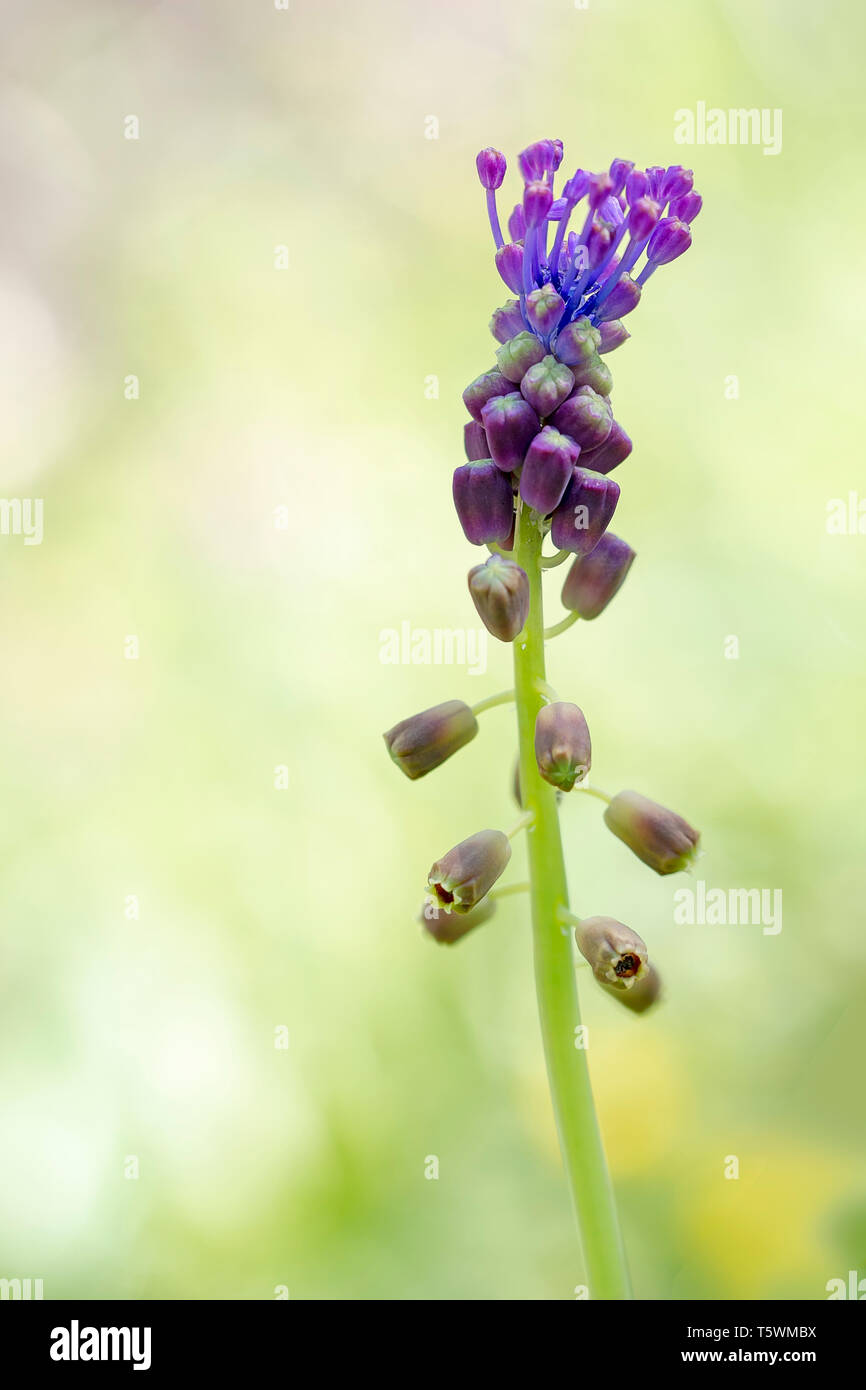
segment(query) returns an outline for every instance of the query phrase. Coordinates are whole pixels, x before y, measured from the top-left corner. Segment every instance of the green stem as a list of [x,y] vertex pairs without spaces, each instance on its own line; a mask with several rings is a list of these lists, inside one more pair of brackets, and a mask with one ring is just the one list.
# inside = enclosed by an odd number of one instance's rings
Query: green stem
[[516,693],[514,689],[510,689],[491,696],[485,697],[471,707],[472,713],[476,716],[484,711],[504,704],[513,702],[516,697]]
[[556,624],[549,627],[544,630],[544,639],[548,640],[567,630],[578,620],[580,615],[577,612],[573,611]]
[[534,754],[534,725],[541,704],[545,673],[540,531],[535,513],[520,506],[516,559],[530,579],[530,613],[523,636],[513,644],[520,752],[520,782],[524,807],[535,816],[527,834],[531,890],[536,988],[549,1083],[563,1161],[580,1234],[590,1295],[597,1299],[624,1299],[632,1297],[614,1199],[596,1116],[584,1048],[576,1046],[580,1019],[570,933],[560,923],[560,912],[568,909],[568,893],[554,788],[540,778]]

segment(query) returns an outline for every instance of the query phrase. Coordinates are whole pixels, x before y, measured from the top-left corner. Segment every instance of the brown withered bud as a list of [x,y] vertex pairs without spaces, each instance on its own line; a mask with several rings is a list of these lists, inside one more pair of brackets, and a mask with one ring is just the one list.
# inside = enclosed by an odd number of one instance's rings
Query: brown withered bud
[[540,775],[550,784],[563,791],[570,791],[576,783],[585,778],[591,766],[591,741],[586,719],[578,706],[567,702],[553,702],[540,709],[535,726],[535,753]]
[[612,918],[599,916],[582,919],[575,929],[575,938],[578,949],[590,965],[597,980],[616,987],[630,989],[648,973],[647,946],[631,928]]
[[613,833],[625,843],[639,859],[662,876],[688,868],[697,854],[700,834],[679,815],[634,791],[626,790],[617,794],[605,809],[604,820]]
[[437,767],[473,739],[478,731],[477,721],[470,707],[460,700],[452,700],[430,708],[400,722],[383,735],[389,754],[397,766],[412,780],[418,779]]

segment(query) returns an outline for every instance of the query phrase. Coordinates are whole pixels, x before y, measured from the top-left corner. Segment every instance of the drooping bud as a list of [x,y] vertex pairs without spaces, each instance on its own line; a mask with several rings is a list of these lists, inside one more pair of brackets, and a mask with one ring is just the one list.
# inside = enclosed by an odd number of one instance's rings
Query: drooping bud
[[662,997],[662,983],[660,975],[652,962],[647,962],[646,972],[639,977],[634,977],[629,988],[627,982],[618,981],[616,984],[605,981],[600,982],[606,993],[633,1012],[641,1015]]
[[525,305],[527,318],[535,331],[546,339],[562,316],[565,306],[563,300],[550,283],[529,293],[526,297]]
[[633,446],[630,438],[619,423],[614,420],[605,441],[598,447],[590,451],[584,450],[581,459],[581,465],[601,474],[608,474],[631,454]]
[[520,496],[527,505],[544,515],[552,513],[559,503],[571,479],[575,462],[580,451],[573,441],[553,427],[546,426],[533,439],[526,455],[519,485]]
[[481,901],[505,869],[511,857],[511,845],[506,835],[499,830],[487,829],[476,833],[450,850],[432,865],[428,878],[430,898],[436,907],[462,915],[466,914]]
[[555,787],[566,792],[585,778],[591,766],[591,738],[585,718],[579,707],[567,702],[555,702],[542,707],[536,719],[534,744],[537,764],[541,777]]
[[467,539],[473,544],[506,543],[511,533],[514,515],[513,495],[510,480],[490,458],[469,462],[456,469],[453,478],[453,498],[458,517]]
[[598,350],[600,354],[605,354],[615,350],[632,336],[618,319],[601,323],[599,329],[601,341]]
[[702,208],[703,200],[699,193],[692,191],[670,202],[669,215],[674,218],[689,224],[698,216]]
[[502,343],[524,331],[525,327],[518,300],[513,299],[506,302],[506,304],[495,310],[491,318],[489,326],[492,334],[497,341]]
[[603,983],[630,988],[648,973],[648,951],[645,943],[631,928],[612,918],[598,916],[582,919],[575,929],[575,939],[579,951],[590,965],[596,978]]
[[684,253],[691,245],[691,232],[688,224],[675,217],[669,217],[661,220],[655,228],[647,248],[647,259],[651,265],[660,265],[669,263]]
[[389,754],[397,766],[412,780],[416,780],[442,764],[475,737],[478,731],[477,721],[470,707],[460,700],[452,700],[430,708],[400,722],[383,735]]
[[562,589],[561,601],[564,607],[577,613],[584,620],[591,620],[599,616],[621,587],[636,555],[628,544],[608,531],[602,537],[590,553],[576,558],[570,568]]
[[497,909],[495,899],[486,898],[477,907],[462,915],[452,911],[446,911],[428,900],[423,904],[418,918],[428,934],[440,944],[452,945],[478,926],[491,918]]
[[505,243],[495,252],[495,264],[500,275],[505,284],[513,293],[517,294],[521,292],[523,281],[523,262],[524,250],[523,246],[517,243]]
[[537,181],[527,183],[524,192],[523,206],[527,229],[531,229],[536,227],[545,220],[552,204],[552,194],[549,184]]
[[494,369],[479,376],[463,391],[462,398],[470,414],[475,421],[481,423],[482,409],[491,398],[508,394],[513,390],[513,384],[504,377],[500,371]]
[[550,416],[569,395],[574,385],[574,378],[571,370],[552,355],[548,355],[527,371],[520,384],[520,389],[523,396],[540,418]]
[[595,472],[591,472],[578,465],[553,517],[551,525],[551,540],[556,547],[580,555],[587,555],[596,547],[610,522],[619,499],[620,489],[615,481]]
[[506,160],[503,154],[492,147],[488,147],[479,152],[476,158],[476,167],[482,187],[488,190],[497,190],[503,182],[506,170]]
[[529,612],[530,595],[528,578],[524,570],[511,559],[493,553],[484,563],[470,570],[468,577],[469,590],[476,609],[488,631],[501,642],[511,643],[523,629]]
[[553,418],[553,425],[576,442],[583,451],[596,450],[604,443],[611,431],[613,420],[611,408],[607,399],[588,386],[581,386],[560,406]]
[[538,418],[531,406],[519,392],[513,391],[507,395],[499,395],[489,400],[482,410],[481,420],[487,436],[493,462],[504,472],[511,472],[521,466],[530,442],[540,427]]
[[473,420],[464,424],[464,446],[467,460],[471,462],[481,460],[489,459],[489,449],[483,427]]
[[535,334],[524,330],[504,343],[496,352],[497,361],[502,375],[508,378],[513,384],[518,385],[530,367],[541,361],[545,355],[544,347]]
[[610,393],[613,383],[612,373],[608,365],[603,361],[597,352],[590,360],[576,365],[572,369],[575,386],[589,386],[600,395],[606,396]]
[[573,366],[592,360],[597,353],[601,340],[600,330],[595,328],[587,317],[581,316],[561,329],[557,337],[555,347],[557,357],[568,366]]
[[621,319],[636,308],[641,296],[641,287],[627,274],[623,274],[620,278],[602,306],[599,317],[601,323],[613,319]]
[[625,843],[639,859],[662,876],[688,868],[696,856],[700,835],[681,816],[636,792],[628,790],[617,794],[606,808],[604,814],[605,822],[615,835]]

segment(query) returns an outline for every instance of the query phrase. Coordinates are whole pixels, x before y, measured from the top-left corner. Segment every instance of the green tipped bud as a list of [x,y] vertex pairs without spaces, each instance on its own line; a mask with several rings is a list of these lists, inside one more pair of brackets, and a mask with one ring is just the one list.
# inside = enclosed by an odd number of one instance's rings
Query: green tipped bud
[[571,370],[551,355],[547,355],[527,371],[520,384],[520,392],[539,417],[543,418],[552,415],[567,398],[572,391],[574,380]]
[[648,961],[646,973],[633,979],[631,988],[619,981],[615,984],[603,982],[604,991],[634,1013],[642,1014],[660,999],[662,991],[661,977],[653,964]]
[[541,708],[537,717],[535,727],[535,753],[540,775],[550,784],[563,791],[570,791],[576,783],[584,780],[591,766],[591,738],[585,718],[578,706],[567,702],[555,702]]
[[391,758],[411,780],[416,780],[440,765],[475,737],[478,730],[477,720],[470,707],[460,700],[452,700],[430,708],[400,722],[383,736]]
[[626,790],[617,794],[605,809],[604,818],[607,825],[632,851],[642,861],[662,876],[688,868],[698,853],[699,833],[677,814],[634,791]]
[[523,629],[528,615],[530,599],[529,582],[525,571],[511,559],[493,553],[488,560],[469,571],[468,584],[473,603],[487,630],[500,641],[511,643]]
[[503,344],[495,353],[501,374],[513,383],[518,385],[530,367],[541,361],[545,355],[545,349],[537,336],[524,330]]
[[578,949],[590,965],[596,978],[603,983],[622,989],[630,989],[648,973],[647,947],[641,938],[630,928],[612,918],[599,916],[582,919],[575,929],[575,938]]
[[631,335],[619,319],[600,324],[599,329],[601,340],[598,350],[601,355],[611,352],[628,340]]
[[493,899],[486,898],[479,906],[459,916],[456,912],[444,910],[428,900],[423,905],[419,914],[419,920],[428,934],[439,943],[450,945],[459,940],[469,932],[493,916],[497,905]]
[[589,386],[600,395],[609,396],[613,383],[612,371],[597,352],[593,357],[571,368],[573,374],[575,387]]
[[570,366],[576,367],[580,364],[592,361],[598,353],[601,343],[601,332],[593,326],[587,317],[583,316],[565,326],[556,337],[555,352],[558,359]]
[[428,878],[429,897],[434,907],[464,916],[482,900],[505,869],[511,857],[511,846],[507,836],[501,831],[488,829],[476,833],[453,848],[432,866]]

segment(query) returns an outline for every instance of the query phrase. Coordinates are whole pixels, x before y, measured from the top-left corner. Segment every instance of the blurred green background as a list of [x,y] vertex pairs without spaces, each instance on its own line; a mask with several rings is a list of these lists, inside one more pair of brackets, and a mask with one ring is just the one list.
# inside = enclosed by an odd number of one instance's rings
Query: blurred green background
[[[0,243],[2,496],[44,498],[44,544],[0,536],[0,922],[0,1277],[43,1277],[45,1296],[203,1298],[424,1299],[568,1299],[583,1279],[553,1132],[537,1028],[526,903],[517,897],[453,951],[423,940],[415,917],[429,863],[480,826],[511,824],[512,710],[491,710],[475,743],[432,777],[410,786],[386,758],[380,732],[414,710],[457,695],[474,701],[510,684],[510,652],[490,641],[486,673],[379,661],[386,628],[478,628],[464,576],[476,559],[451,511],[450,473],[462,456],[462,386],[493,362],[488,315],[507,296],[495,272],[473,155],[490,142],[508,152],[507,208],[516,197],[515,153],[535,137],[561,136],[569,167],[687,162],[706,201],[689,255],[655,275],[614,359],[616,412],[635,440],[615,528],[639,553],[626,587],[601,620],[575,628],[549,648],[551,680],[588,714],[598,786],[633,786],[679,810],[704,832],[698,876],[710,886],[783,889],[784,928],[675,926],[672,894],[687,880],[656,878],[604,829],[598,801],[572,796],[561,811],[575,908],[628,921],[646,937],[667,983],[664,1007],[640,1020],[581,979],[593,1078],[639,1296],[824,1298],[828,1279],[866,1272],[862,1014],[865,992],[863,536],[826,533],[827,501],[862,489],[863,278],[852,255],[863,213],[862,9],[853,3],[566,0],[397,3],[48,3],[4,10]],[[676,145],[674,111],[699,103],[783,110],[783,148]],[[563,569],[547,580],[555,614]]]

